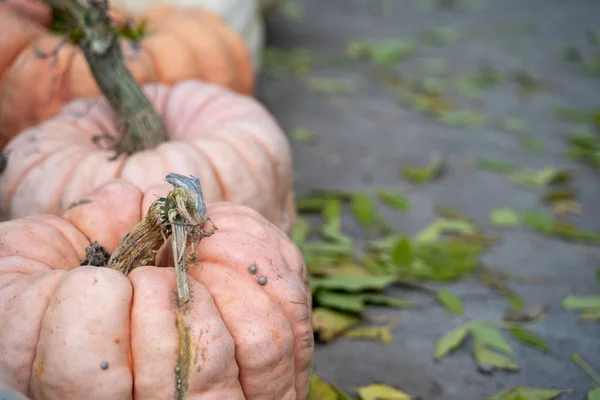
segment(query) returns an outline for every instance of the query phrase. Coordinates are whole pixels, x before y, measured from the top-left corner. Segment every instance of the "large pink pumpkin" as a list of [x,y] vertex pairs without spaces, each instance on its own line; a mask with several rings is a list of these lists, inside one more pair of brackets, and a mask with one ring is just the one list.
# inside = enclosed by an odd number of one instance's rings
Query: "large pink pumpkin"
[[[144,90],[165,122],[168,140],[155,148],[110,160],[115,152],[105,148],[121,138],[116,119],[107,101],[101,98],[83,99],[72,102],[58,115],[35,127],[22,132],[7,145],[3,153],[6,166],[0,176],[0,212],[10,219],[38,213],[48,213],[59,215],[73,203],[108,181],[124,178],[144,191],[154,186],[155,194],[165,194],[171,188],[163,182],[169,172],[198,176],[205,190],[207,202],[224,201],[250,206],[286,232],[291,230],[295,217],[292,154],[289,142],[277,122],[264,106],[255,99],[218,86],[197,81],[184,81],[172,87],[156,84],[144,86]],[[115,140],[100,139],[108,135]]]
[[[103,186],[90,195],[87,202],[73,207],[62,218],[54,215],[36,215],[0,223],[0,362],[16,378],[11,385],[33,399],[185,399],[222,400],[230,399],[301,400],[307,399],[313,350],[312,305],[306,268],[299,250],[286,234],[249,207],[224,202],[209,204],[207,214],[219,229],[213,236],[202,239],[196,250],[199,264],[189,263],[191,299],[185,306],[178,302],[175,276],[169,243],[157,255],[157,266],[140,266],[127,276],[113,269],[79,265],[91,243],[97,241],[110,252],[114,251],[119,241],[144,215],[143,200],[153,196],[124,181],[116,181]],[[261,275],[267,278],[265,286],[256,282]],[[252,263],[258,268],[256,275],[248,272]]]

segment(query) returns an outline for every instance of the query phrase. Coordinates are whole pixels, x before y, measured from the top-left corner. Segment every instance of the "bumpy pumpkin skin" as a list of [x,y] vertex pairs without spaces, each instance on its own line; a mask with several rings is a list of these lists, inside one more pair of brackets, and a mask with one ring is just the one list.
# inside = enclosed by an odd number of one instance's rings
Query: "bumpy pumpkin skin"
[[[312,303],[305,264],[298,249],[283,232],[250,208],[230,203],[208,203],[208,215],[219,229],[212,237],[202,239],[196,250],[199,264],[189,263],[190,288],[192,295],[187,313],[178,308],[175,276],[169,243],[158,253],[157,266],[138,267],[127,277],[118,271],[102,267],[78,266],[90,242],[97,240],[111,253],[122,236],[142,218],[144,198],[153,196],[124,181],[115,181],[101,187],[80,204],[67,211],[64,216],[38,215],[0,223],[0,333],[0,358],[17,380],[11,385],[31,398],[57,399],[82,398],[91,399],[177,399],[176,368],[180,341],[189,340],[189,377],[181,383],[187,386],[186,399],[307,399],[313,350]],[[250,264],[257,264],[258,274],[247,272]],[[259,275],[269,279],[264,286],[257,283]]]
[[[82,52],[75,45],[63,43],[63,37],[50,33],[47,28],[50,20],[43,12],[44,5],[25,0],[5,0],[0,11],[0,128],[0,149],[11,138],[26,128],[34,126],[58,113],[65,104],[74,99],[98,96],[100,93]],[[229,27],[221,17],[207,9],[176,7],[162,5],[149,8],[146,12],[136,17],[130,16],[115,8],[113,14],[116,21],[130,20],[136,23],[143,19],[147,21],[147,35],[138,43],[123,39],[121,45],[127,66],[139,84],[158,82],[170,85],[189,79],[198,79],[223,86],[248,95],[253,93],[255,77],[251,54],[242,37]]]
[[295,218],[292,154],[288,139],[268,110],[256,100],[218,86],[196,81],[185,81],[170,88],[159,84],[145,87],[145,91],[164,120],[169,140],[151,150],[140,152],[129,157],[124,154],[111,162],[114,151],[101,149],[114,143],[108,140],[94,140],[107,134],[117,139],[121,138],[113,112],[106,100],[88,99],[71,102],[61,113],[37,127],[25,131],[13,139],[5,149],[6,167],[0,178],[0,209],[10,219],[38,213],[51,213],[57,215],[107,181],[121,178],[133,183],[142,190],[153,189],[156,194],[165,195],[170,189],[163,179],[169,172],[198,176],[205,190],[207,202],[228,201],[249,206],[265,216],[270,221],[287,232],[292,229]]

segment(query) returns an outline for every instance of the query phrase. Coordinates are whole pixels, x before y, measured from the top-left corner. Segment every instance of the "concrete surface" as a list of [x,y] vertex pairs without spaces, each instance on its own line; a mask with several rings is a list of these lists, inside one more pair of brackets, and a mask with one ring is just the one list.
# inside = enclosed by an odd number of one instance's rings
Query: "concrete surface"
[[[562,310],[559,301],[568,294],[594,294],[600,292],[594,273],[600,262],[600,248],[544,238],[523,227],[499,232],[490,226],[487,215],[497,207],[512,207],[518,210],[543,208],[537,191],[518,188],[504,177],[476,169],[473,160],[482,156],[502,159],[522,167],[567,166],[577,171],[575,181],[584,213],[576,220],[582,229],[600,231],[600,215],[596,209],[600,196],[599,173],[565,159],[567,125],[556,121],[548,110],[553,105],[588,108],[600,105],[600,77],[588,77],[557,55],[557,47],[564,43],[584,44],[584,29],[599,28],[600,2],[593,0],[480,0],[475,8],[425,12],[418,0],[301,0],[305,15],[302,20],[291,20],[279,15],[268,22],[268,46],[285,49],[304,48],[316,53],[344,55],[347,41],[359,39],[417,39],[424,28],[456,26],[471,33],[456,43],[439,47],[419,45],[416,55],[398,65],[400,71],[425,75],[418,62],[425,57],[442,58],[452,72],[474,67],[482,58],[503,69],[526,68],[549,87],[527,100],[520,99],[513,84],[504,84],[485,93],[486,114],[496,116],[510,116],[526,119],[535,138],[543,143],[545,149],[537,154],[521,146],[516,136],[494,128],[451,128],[399,104],[392,92],[376,82],[365,63],[341,66],[323,65],[315,67],[310,76],[349,78],[358,88],[349,94],[330,96],[309,92],[305,80],[261,75],[258,96],[287,130],[299,125],[318,133],[316,145],[294,142],[297,196],[302,197],[314,189],[367,190],[391,186],[407,189],[414,211],[405,215],[381,209],[398,228],[413,234],[435,219],[434,207],[439,204],[450,205],[476,219],[485,228],[503,234],[503,241],[484,257],[484,261],[498,270],[510,271],[539,282],[535,284],[511,285],[530,305],[544,303],[548,308],[548,320],[533,327],[560,356],[546,355],[509,339],[517,353],[515,360],[521,367],[520,373],[496,372],[490,376],[479,374],[472,358],[472,342],[438,363],[433,362],[434,342],[448,331],[473,318],[500,319],[507,302],[473,280],[449,286],[467,299],[465,317],[455,318],[434,304],[425,309],[394,311],[372,307],[368,315],[401,314],[402,320],[394,329],[394,344],[388,345],[373,342],[342,340],[316,347],[315,372],[354,395],[355,387],[381,381],[428,400],[479,400],[517,384],[575,390],[559,399],[584,399],[593,382],[568,358],[576,351],[600,372],[600,323],[580,323],[576,313]],[[440,180],[416,189],[399,176],[399,167],[426,161],[437,153],[448,159],[448,171]],[[502,33],[500,27],[509,23],[524,23],[535,29],[531,33]],[[348,226],[354,235],[361,231],[355,226]],[[418,294],[399,293],[404,296],[419,298]]]

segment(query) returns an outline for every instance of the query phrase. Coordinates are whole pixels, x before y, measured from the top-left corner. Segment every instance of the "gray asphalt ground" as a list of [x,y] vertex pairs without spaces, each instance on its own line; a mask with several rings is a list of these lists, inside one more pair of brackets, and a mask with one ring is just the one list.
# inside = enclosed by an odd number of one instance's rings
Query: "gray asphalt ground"
[[[490,375],[479,373],[472,357],[472,342],[439,362],[433,362],[435,341],[447,332],[473,318],[499,320],[508,303],[472,278],[449,286],[465,299],[465,316],[456,318],[436,305],[423,309],[399,311],[372,307],[368,315],[399,314],[403,320],[393,328],[394,344],[342,339],[316,347],[315,373],[352,394],[357,386],[381,381],[428,400],[480,400],[515,385],[574,390],[560,399],[584,400],[593,383],[569,358],[575,351],[600,372],[600,323],[580,322],[576,313],[561,309],[560,300],[568,294],[588,295],[600,293],[600,285],[593,276],[600,263],[600,247],[546,238],[526,228],[499,230],[490,225],[489,213],[498,207],[545,210],[538,191],[518,187],[503,176],[479,170],[473,160],[478,157],[498,158],[522,167],[541,168],[548,166],[573,168],[583,213],[574,219],[582,229],[600,232],[600,215],[597,210],[600,193],[599,173],[565,157],[567,134],[574,126],[556,120],[549,110],[555,105],[585,109],[600,106],[600,77],[586,76],[578,65],[566,61],[557,50],[562,43],[586,46],[585,29],[600,29],[600,2],[593,0],[480,0],[465,8],[426,10],[418,0],[301,0],[304,16],[294,20],[278,14],[268,22],[268,46],[283,49],[305,48],[318,55],[344,55],[349,40],[418,40],[425,29],[453,26],[464,32],[461,40],[438,47],[418,43],[414,54],[399,64],[397,70],[414,76],[430,76],[421,62],[429,58],[443,59],[449,75],[474,68],[483,60],[501,71],[527,70],[545,87],[526,99],[519,97],[515,83],[505,83],[484,93],[484,113],[492,117],[515,117],[527,122],[533,138],[544,146],[538,153],[524,146],[517,135],[495,127],[449,127],[399,103],[395,95],[375,79],[366,63],[344,64],[323,63],[313,68],[309,76],[346,78],[357,87],[351,93],[329,96],[309,91],[305,79],[261,75],[258,95],[288,132],[299,125],[317,133],[316,143],[294,142],[297,197],[301,198],[316,189],[373,190],[383,187],[395,187],[406,190],[414,209],[406,215],[382,209],[390,223],[412,235],[435,219],[435,206],[442,204],[462,211],[490,231],[502,234],[502,242],[487,253],[483,261],[496,270],[512,272],[530,280],[527,284],[512,284],[512,288],[530,305],[542,304],[547,307],[547,319],[531,328],[545,338],[557,355],[547,355],[509,339],[516,351],[515,361],[522,367],[518,373],[497,371]],[[425,163],[438,154],[447,159],[447,172],[438,180],[417,188],[402,179],[398,169],[403,166]],[[359,236],[360,228],[345,220],[350,233]],[[420,294],[400,292],[404,296],[420,300]]]

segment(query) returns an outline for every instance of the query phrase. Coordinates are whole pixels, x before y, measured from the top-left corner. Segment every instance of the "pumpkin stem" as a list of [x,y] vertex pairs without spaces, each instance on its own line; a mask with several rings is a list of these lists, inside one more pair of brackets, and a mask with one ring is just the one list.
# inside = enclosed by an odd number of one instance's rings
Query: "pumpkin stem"
[[[201,239],[213,235],[218,228],[213,224],[212,229],[206,230],[202,229],[205,223],[211,219],[206,216],[206,207],[198,177],[189,177],[171,173],[165,179],[175,187],[166,197],[161,197],[152,204],[146,217],[132,228],[130,232],[122,239],[117,248],[108,261],[108,267],[118,270],[128,275],[135,267],[154,264],[156,254],[166,240],[167,234],[173,233],[172,242],[172,250],[177,278],[178,294],[180,300],[186,304],[190,298],[190,292],[187,272],[188,268],[187,263],[188,259],[195,261],[194,244]],[[186,256],[185,252],[191,240],[192,250],[190,255]]]
[[129,154],[154,147],[166,140],[166,134],[163,122],[125,64],[118,33],[108,14],[109,6],[108,0],[89,0],[82,2],[75,0],[44,0],[52,7],[63,12],[71,21],[76,28],[78,35],[77,42],[87,61],[93,76],[99,88],[111,105],[125,131],[121,140],[116,146],[117,154],[125,153]]

